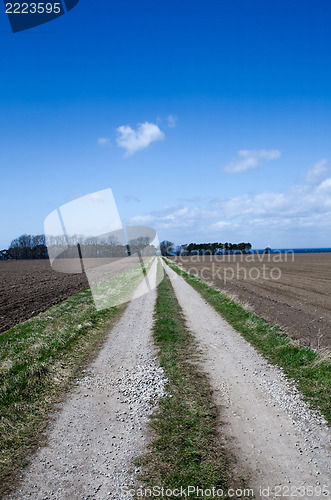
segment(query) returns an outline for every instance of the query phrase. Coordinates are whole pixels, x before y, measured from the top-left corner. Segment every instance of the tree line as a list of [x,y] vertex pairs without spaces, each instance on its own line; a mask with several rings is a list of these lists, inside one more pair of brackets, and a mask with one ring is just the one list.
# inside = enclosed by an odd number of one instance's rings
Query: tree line
[[[47,245],[45,235],[30,235],[24,234],[13,240],[8,249],[0,251],[0,260],[46,259],[50,257],[65,258],[76,258],[79,256],[86,258],[103,258],[111,257],[122,258],[141,251],[145,255],[157,255],[157,250],[154,246],[150,245],[150,238],[143,236],[130,240],[128,244],[123,244],[112,235],[101,237],[96,237],[84,238],[80,235],[64,236],[47,236]],[[210,255],[241,253],[245,254],[250,253],[252,246],[250,243],[221,243],[217,242],[211,243],[192,243],[180,245],[176,245],[168,240],[163,240],[160,245],[161,254],[165,256],[178,255],[201,255],[212,254]]]
[[151,244],[148,236],[143,236],[130,240],[128,244],[124,244],[117,240],[114,236],[110,235],[102,237],[95,237],[85,238],[79,235],[65,236],[48,236],[46,241],[45,235],[28,235],[24,234],[13,240],[8,249],[0,251],[0,260],[19,260],[57,258],[75,258],[79,257],[90,258],[110,258],[108,257],[121,258],[126,257],[139,252],[145,256],[156,255],[157,249]]

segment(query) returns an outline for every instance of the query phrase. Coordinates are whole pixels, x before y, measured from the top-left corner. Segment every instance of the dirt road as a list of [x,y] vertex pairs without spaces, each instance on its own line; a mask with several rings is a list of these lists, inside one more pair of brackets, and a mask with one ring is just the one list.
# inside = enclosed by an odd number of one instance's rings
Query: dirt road
[[257,498],[266,498],[259,494],[261,486],[266,494],[269,487],[270,498],[292,497],[299,496],[299,490],[305,494],[300,498],[326,498],[318,492],[320,486],[328,485],[330,480],[330,434],[323,420],[308,409],[295,389],[289,385],[281,371],[267,364],[263,357],[209,306],[199,294],[166,265],[166,270],[172,282],[179,302],[184,312],[190,329],[195,335],[204,353],[203,366],[209,375],[217,404],[221,407],[221,417],[225,424],[220,431],[226,433],[230,447],[237,460],[237,475],[248,478],[247,484],[253,489]]
[[[162,371],[157,365],[151,335],[156,292],[153,291],[132,301],[119,322],[113,329],[105,346],[82,380],[69,394],[55,418],[48,435],[48,442],[32,459],[16,492],[7,498],[43,500],[54,498],[61,500],[130,498],[121,493],[121,486],[129,486],[134,481],[135,471],[131,461],[144,452],[148,440],[147,423],[151,408],[150,402],[162,395],[165,381]],[[223,423],[220,432],[226,436],[227,445],[236,458],[237,464],[233,475],[246,478],[246,485],[254,490],[256,498],[326,498],[319,489],[327,485],[330,478],[329,458],[330,436],[323,419],[309,410],[295,389],[288,383],[280,370],[271,366],[178,275],[165,266],[191,330],[199,342],[202,350],[202,366],[209,375],[216,402],[219,406]],[[154,263],[149,274],[155,278],[156,267]]]
[[[47,436],[47,446],[40,449],[32,459],[31,464],[23,475],[23,481],[16,492],[7,498],[43,500],[54,498],[64,500],[122,498],[121,487],[131,485],[134,477],[135,469],[132,473],[132,459],[144,452],[146,444],[146,424],[152,408],[150,403],[163,393],[164,379],[162,370],[157,366],[151,338],[156,290],[140,296],[146,285],[143,281],[134,294],[139,298],[132,300],[121,319],[113,329],[105,346],[84,377],[68,395],[67,400],[63,403]],[[149,272],[149,279],[156,279],[156,261]]]

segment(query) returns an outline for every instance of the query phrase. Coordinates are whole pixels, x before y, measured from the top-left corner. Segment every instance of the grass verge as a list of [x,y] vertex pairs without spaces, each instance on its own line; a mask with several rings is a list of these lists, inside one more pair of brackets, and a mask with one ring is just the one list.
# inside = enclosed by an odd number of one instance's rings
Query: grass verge
[[[200,369],[197,363],[199,352],[192,336],[186,327],[185,320],[169,279],[166,275],[159,285],[155,311],[154,339],[159,351],[160,363],[168,380],[166,389],[167,394],[161,401],[151,420],[151,425],[154,438],[151,444],[149,453],[135,462],[145,468],[141,478],[147,487],[157,486],[172,489],[194,485],[204,489],[213,487],[226,490],[227,474],[227,459],[223,452],[217,432],[218,419],[217,410],[213,402],[211,388],[207,377]],[[198,497],[190,495],[192,499]]]
[[26,457],[30,455],[42,441],[42,434],[46,427],[49,413],[54,409],[54,403],[62,398],[71,383],[86,363],[91,361],[100,348],[107,335],[109,329],[124,311],[125,305],[99,311],[95,310],[91,292],[87,289],[76,294],[60,304],[39,315],[0,334],[0,424],[1,446],[0,469],[0,498],[13,485],[17,472],[26,462]]
[[312,407],[322,413],[330,425],[331,421],[330,392],[331,386],[331,363],[329,358],[309,348],[300,345],[283,332],[280,327],[271,324],[252,312],[248,311],[221,292],[215,289],[198,278],[187,273],[171,262],[166,260],[167,264],[178,274],[184,278],[193,288],[197,290],[212,307],[247,340],[273,364],[281,366],[288,377],[294,380],[298,388]]
[[108,308],[113,307],[121,303],[129,301],[133,291],[138,285],[141,280],[146,277],[155,259],[151,257],[144,259],[144,265],[139,263],[131,268],[119,273],[106,281],[103,276],[101,283],[97,283],[90,285],[90,287],[95,303],[98,304],[98,308]]

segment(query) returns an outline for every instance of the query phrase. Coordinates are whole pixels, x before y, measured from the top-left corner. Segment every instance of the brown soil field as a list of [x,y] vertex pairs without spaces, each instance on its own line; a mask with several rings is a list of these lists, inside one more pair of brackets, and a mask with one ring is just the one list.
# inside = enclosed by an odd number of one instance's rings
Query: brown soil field
[[306,345],[316,348],[330,347],[331,343],[331,253],[316,253],[314,254],[281,254],[237,256],[210,256],[172,257],[171,259],[188,272],[197,276],[214,287],[228,294],[271,323],[280,325],[292,337],[300,340]]
[[46,310],[52,306],[64,300],[75,293],[88,287],[88,283],[85,274],[69,274],[54,271],[51,267],[48,259],[41,260],[0,261],[0,333],[21,322]]
[[129,269],[139,265],[140,261],[135,255],[127,259],[107,258],[96,258],[84,259],[84,268],[87,273],[81,273],[80,261],[76,259],[60,259],[53,262],[53,269],[49,260],[34,260],[0,261],[0,332],[6,331],[13,326],[32,317],[63,301],[77,292],[89,287],[88,275],[90,283],[101,282],[108,278],[122,273]]

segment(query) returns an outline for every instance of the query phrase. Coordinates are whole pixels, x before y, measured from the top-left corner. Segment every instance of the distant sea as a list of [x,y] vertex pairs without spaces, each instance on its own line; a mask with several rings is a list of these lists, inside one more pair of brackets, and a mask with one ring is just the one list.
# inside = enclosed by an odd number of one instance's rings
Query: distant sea
[[[270,249],[271,254],[272,253],[280,253],[278,252],[284,253],[288,252],[299,253],[318,253],[331,252],[331,248],[294,248],[292,249]],[[252,249],[253,254],[254,253],[260,253],[264,251],[264,249]]]

